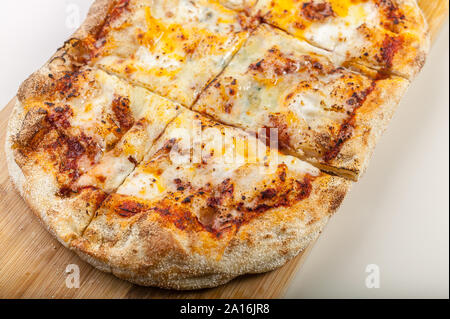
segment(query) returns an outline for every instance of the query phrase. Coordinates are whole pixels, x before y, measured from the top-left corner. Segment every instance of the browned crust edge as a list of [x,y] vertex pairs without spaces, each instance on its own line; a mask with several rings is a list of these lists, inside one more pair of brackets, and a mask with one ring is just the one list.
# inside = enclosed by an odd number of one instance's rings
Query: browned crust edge
[[356,111],[355,122],[356,126],[353,131],[352,136],[349,140],[345,142],[337,157],[328,162],[324,162],[314,158],[307,158],[306,160],[314,164],[321,169],[327,172],[338,175],[353,181],[358,181],[367,170],[369,163],[378,142],[387,128],[402,98],[409,87],[410,82],[400,77],[392,77],[385,80],[379,80],[376,85],[375,89],[370,93],[362,107]]
[[[267,212],[242,227],[226,246],[224,253],[217,259],[215,253],[205,255],[189,245],[189,233],[186,238],[169,228],[161,227],[158,218],[150,218],[145,214],[137,217],[133,225],[117,231],[108,230],[103,233],[103,220],[92,224],[87,228],[90,235],[74,240],[70,247],[82,258],[101,270],[112,273],[118,277],[143,286],[154,286],[166,289],[188,290],[214,287],[225,283],[241,275],[262,273],[276,269],[295,257],[317,238],[332,215],[339,207],[352,182],[339,178],[323,175],[315,183],[311,197],[288,209],[282,208]],[[310,212],[318,214],[317,219],[310,223],[305,216]],[[136,229],[145,230],[151,235],[144,238],[135,233]],[[287,214],[289,218],[279,223],[280,218]],[[113,246],[104,245],[103,239],[114,244]],[[90,242],[89,236],[94,236],[96,242]],[[142,258],[137,258],[143,254],[152,254]],[[125,239],[121,240],[123,234],[127,234]],[[152,256],[159,256],[154,262]],[[276,225],[276,227],[267,227],[267,225]]]
[[86,204],[91,200],[90,196],[98,192],[88,190],[73,198],[69,199],[61,198],[56,195],[58,188],[52,175],[46,172],[39,166],[30,164],[20,167],[17,162],[18,156],[13,145],[17,134],[21,129],[24,118],[24,114],[21,103],[16,99],[15,103],[8,126],[6,135],[5,150],[8,170],[13,184],[28,205],[44,227],[64,246],[68,247],[71,241],[81,235],[90,222],[95,209],[93,205],[87,206]]
[[[22,103],[33,96],[47,94],[51,89],[53,79],[58,77],[67,72],[73,71],[82,66],[78,61],[79,47],[80,40],[97,34],[103,25],[108,13],[117,0],[95,0],[90,9],[86,18],[83,23],[72,35],[41,68],[32,74],[20,85],[10,117],[6,135],[5,149],[7,160],[7,164],[11,179],[16,188],[43,225],[61,244],[67,248],[71,240],[81,234],[80,230],[62,235],[52,223],[48,220],[49,206],[39,204],[41,199],[49,195],[53,191],[50,179],[45,181],[46,188],[44,189],[36,181],[32,181],[29,174],[24,174],[23,170],[17,163],[21,160],[13,146],[17,136],[22,129],[26,114]],[[58,203],[63,206],[66,213],[72,209],[69,204]],[[35,173],[44,177],[47,175],[37,169]],[[37,186],[35,190],[31,189],[33,185]],[[46,189],[49,194],[45,194]]]
[[[414,8],[414,16],[417,18],[418,22],[413,32],[417,35],[418,41],[418,53],[414,61],[405,68],[407,76],[407,79],[411,81],[415,78],[425,65],[429,52],[431,48],[431,37],[429,25],[423,11],[420,7],[416,0],[395,0],[398,6],[409,5]],[[402,76],[401,74],[397,74],[395,75]]]
[[291,252],[287,257],[281,258],[269,265],[261,265],[261,267],[239,273],[233,273],[227,274],[223,273],[207,274],[198,274],[186,277],[171,278],[163,277],[159,277],[158,274],[150,274],[144,275],[137,273],[132,270],[121,267],[115,267],[97,257],[92,253],[81,248],[77,244],[70,249],[76,252],[79,257],[103,272],[110,273],[119,278],[141,286],[156,287],[164,289],[184,291],[187,290],[194,290],[210,288],[214,288],[227,283],[240,276],[248,274],[256,274],[268,272],[277,269],[302,252],[308,247],[308,245],[316,240],[328,222],[328,218],[323,220],[319,227],[313,231],[312,230],[308,236],[304,236],[301,244],[296,250]]

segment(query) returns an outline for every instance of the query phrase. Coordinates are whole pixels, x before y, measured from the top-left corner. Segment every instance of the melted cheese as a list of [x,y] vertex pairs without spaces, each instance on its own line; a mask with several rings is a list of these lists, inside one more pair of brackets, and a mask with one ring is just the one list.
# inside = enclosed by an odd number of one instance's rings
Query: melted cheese
[[378,10],[373,2],[364,2],[345,7],[345,13],[324,23],[312,23],[303,33],[302,37],[318,46],[334,52],[344,56],[353,48],[359,47],[367,45],[367,39],[364,39],[363,35],[358,31],[358,27],[364,24],[374,27],[379,24]]
[[114,76],[109,75],[100,70],[88,72],[88,80],[83,83],[79,97],[70,100],[70,105],[74,114],[70,119],[72,127],[77,127],[84,131],[95,131],[99,133],[109,134],[109,128],[101,129],[105,126],[105,122],[113,116],[113,112],[111,108],[114,100],[118,97],[127,97],[130,101],[130,110],[134,118],[138,118],[141,113],[145,110],[145,106],[142,102],[147,92],[143,89],[138,87],[134,87]]
[[[222,4],[227,7],[236,10],[244,10],[253,7],[258,0],[219,0],[221,4]],[[213,0],[216,1],[218,0]]]
[[[278,161],[270,163],[272,170],[268,166],[267,149],[261,141],[237,129],[218,125],[189,111],[185,111],[172,122],[135,172],[124,183],[119,189],[117,193],[153,201],[160,199],[165,196],[186,197],[190,195],[197,195],[198,191],[217,188],[227,180],[231,180],[237,193],[253,193],[256,186],[273,179],[274,169],[281,164],[285,164],[289,170],[300,176],[307,174],[318,177],[320,170],[298,159],[280,154],[275,150],[277,157],[272,157]],[[193,154],[197,145],[201,145],[201,151],[202,155],[199,161],[189,155]],[[195,131],[196,121],[200,121],[203,126],[197,140]],[[176,141],[169,152],[169,154],[161,155],[161,151],[165,150],[170,141]],[[178,157],[178,156],[184,158],[182,163]],[[186,159],[185,154],[189,154]]]
[[[317,21],[310,20],[302,14],[304,4],[309,4],[311,1],[285,0],[278,1],[262,0],[258,2],[254,12],[261,11],[263,16],[271,22],[281,28],[290,32],[295,36],[310,40],[309,35],[313,34],[312,30],[315,26],[331,24],[335,25],[341,25],[348,29],[356,30],[361,23],[368,21],[368,13],[377,11],[372,2],[367,2],[363,0],[332,0],[311,2],[317,4],[322,2],[329,4],[335,16],[330,18],[330,17]],[[323,48],[332,47],[332,45],[327,45]],[[375,24],[377,21],[369,22]]]
[[159,177],[147,172],[144,170],[138,170],[130,177],[126,181],[120,188],[117,193],[122,195],[135,196],[143,199],[150,200],[155,200],[161,197],[161,194],[166,190],[162,183]]
[[[422,49],[427,40],[424,29],[425,24],[421,17],[420,10],[417,6],[411,7],[409,1],[402,1],[394,3],[398,8],[398,12],[394,11],[393,16],[403,16],[400,22],[389,15],[384,7],[390,4],[381,4],[374,0],[322,0],[318,1],[294,0],[283,0],[279,1],[265,0],[260,0],[252,12],[255,14],[260,12],[267,22],[284,30],[298,38],[303,39],[314,45],[333,52],[336,57],[336,61],[350,61],[377,69],[391,69],[393,74],[399,74],[408,78],[417,71],[416,60],[419,54],[418,46]],[[396,60],[380,58],[380,49],[385,45],[384,40],[391,37],[397,38],[402,44],[395,55]],[[332,16],[329,10],[321,17],[324,12],[317,12],[317,17],[308,17],[303,5],[312,3],[316,4],[325,3],[332,9]]]
[[[240,24],[239,14],[222,6],[218,1],[205,1],[171,0],[169,1],[153,1],[145,5],[139,6],[133,9],[127,20],[134,21],[131,25],[125,24],[114,29],[108,34],[105,47],[96,62],[100,67],[123,76],[146,87],[155,92],[187,106],[191,105],[205,85],[217,74],[221,72],[224,67],[247,38],[248,32],[243,30]],[[123,52],[126,46],[130,52]]]
[[290,148],[299,155],[303,155],[304,150],[316,149],[323,152],[322,147],[318,141],[320,136],[334,140],[335,128],[339,126],[353,109],[347,102],[353,93],[361,91],[372,82],[364,77],[336,67],[331,61],[329,52],[312,47],[304,41],[298,40],[279,31],[261,26],[249,39],[246,44],[235,57],[218,80],[203,93],[192,109],[207,114],[224,123],[245,128],[256,133],[261,127],[272,127],[278,129],[278,135],[282,143],[287,143]]
[[[180,106],[164,98],[158,96],[144,89],[132,86],[124,83],[116,79],[115,85],[106,80],[103,92],[108,91],[110,96],[116,96],[126,92],[132,109],[135,114],[135,125],[129,129],[117,143],[112,150],[104,154],[85,174],[81,176],[77,183],[78,187],[93,186],[98,187],[109,193],[114,191],[134,169],[136,162],[140,162],[152,146],[154,141],[159,137],[169,122],[173,120],[177,115]],[[92,105],[101,104],[97,101],[102,101],[103,105],[110,105],[112,101],[110,101],[104,96],[100,95],[95,102],[91,102]],[[105,79],[112,76],[105,77],[104,72],[100,75]]]
[[306,92],[304,93],[298,93],[292,98],[287,106],[288,109],[294,113],[296,117],[302,119],[310,126],[316,127],[320,125],[325,119],[329,119],[334,120],[340,122],[345,118],[345,113],[339,113],[323,109],[326,104],[326,98],[323,93],[319,92]]

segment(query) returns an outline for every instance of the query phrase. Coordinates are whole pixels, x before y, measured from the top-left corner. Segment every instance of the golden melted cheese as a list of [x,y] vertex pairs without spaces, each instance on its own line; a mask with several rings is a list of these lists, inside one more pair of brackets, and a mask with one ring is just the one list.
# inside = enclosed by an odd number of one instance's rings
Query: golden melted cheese
[[[320,175],[320,170],[294,157],[283,155],[265,146],[260,140],[238,129],[220,125],[191,111],[185,110],[171,123],[143,161],[116,192],[120,196],[125,196],[124,202],[141,202],[146,207],[162,207],[165,202],[171,203],[164,213],[164,218],[171,220],[172,216],[194,215],[202,230],[215,233],[235,227],[238,223],[266,210],[279,208],[284,205],[293,206],[304,199],[309,188],[309,181]],[[178,220],[169,227],[183,229],[182,220]],[[202,243],[207,245],[207,238],[215,238],[208,235]]]
[[223,6],[217,1],[205,1],[171,0],[169,1],[154,1],[134,6],[128,13],[127,19],[120,20],[121,24],[110,30],[106,37],[106,44],[94,62],[101,67],[109,71],[116,73],[186,106],[190,106],[207,83],[222,70],[247,37],[248,33],[241,24],[240,14]]
[[315,48],[304,42],[267,27],[260,27],[250,38],[225,71],[200,97],[192,109],[214,117],[223,123],[246,128],[256,133],[261,127],[272,127],[277,129],[280,141],[300,155],[315,149],[319,155],[326,145],[315,136],[325,136],[332,142],[339,127],[357,105],[351,99],[353,94],[361,94],[373,82],[365,77],[337,67],[331,62],[329,53]]
[[[322,0],[318,1],[296,0],[283,0],[279,1],[265,0],[259,0],[253,11],[255,15],[260,13],[267,22],[280,28],[299,38],[330,51],[346,60],[378,69],[384,69],[408,78],[418,71],[414,61],[423,53],[418,48],[425,50],[427,46],[426,26],[417,6],[412,6],[407,2],[396,2],[391,6],[390,2],[384,2],[380,0]],[[380,50],[392,52],[393,57],[380,54]],[[392,45],[388,41],[394,41],[396,45]]]
[[[192,112],[185,110],[173,121],[133,175],[128,178],[118,191],[119,194],[139,197],[149,200],[176,193],[182,191],[206,189],[220,184],[229,179],[233,181],[241,180],[245,181],[241,187],[250,190],[257,184],[263,180],[269,179],[278,165],[285,164],[292,170],[297,171],[301,174],[317,175],[319,170],[295,158],[282,155],[275,150],[268,148],[258,139],[240,130],[220,125],[213,122]],[[255,174],[242,174],[246,171],[251,171]],[[190,185],[183,186],[184,181]]]
[[134,169],[166,127],[177,115],[181,106],[140,87],[133,86],[117,77],[96,69],[82,69],[81,71],[56,79],[54,85],[57,91],[49,96],[44,96],[39,100],[28,101],[24,104],[31,103],[32,107],[43,109],[47,112],[47,120],[50,126],[50,131],[43,139],[35,155],[43,165],[50,162],[56,170],[55,175],[61,189],[75,192],[86,187],[98,188],[108,193],[113,192]]
[[177,116],[180,106],[163,98],[143,89],[139,89],[139,96],[130,96],[130,100],[139,100],[140,106],[143,110],[136,119],[134,126],[120,139],[113,149],[105,154],[86,174],[82,175],[80,179],[77,183],[78,187],[93,186],[98,187],[109,193],[114,191],[134,169],[137,163],[142,161],[146,153],[148,153],[153,145],[154,141],[159,137],[169,123]]
[[353,125],[346,125],[361,111],[373,109],[370,98],[366,104],[366,98],[377,85],[387,86],[394,92],[402,92],[409,82],[401,78],[395,78],[377,81],[341,67],[332,61],[333,55],[327,51],[318,49],[281,31],[262,25],[252,35],[224,72],[204,91],[193,107],[195,111],[208,115],[222,123],[244,128],[256,134],[261,127],[274,128],[279,142],[283,149],[300,157],[321,163],[329,161],[327,155],[339,145],[343,145],[341,132],[343,128],[350,127],[346,138],[353,138]]

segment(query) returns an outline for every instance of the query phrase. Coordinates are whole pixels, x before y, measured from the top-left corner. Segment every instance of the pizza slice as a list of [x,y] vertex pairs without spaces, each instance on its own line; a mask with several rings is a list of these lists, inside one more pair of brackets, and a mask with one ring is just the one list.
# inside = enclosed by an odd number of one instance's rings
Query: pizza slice
[[252,132],[257,132],[264,127],[277,129],[279,144],[284,150],[312,163],[327,171],[355,180],[359,177],[368,164],[368,160],[379,136],[386,126],[409,82],[401,77],[392,77],[373,79],[346,69],[333,63],[328,52],[314,47],[279,30],[263,25],[258,28],[220,76],[214,80],[202,94],[193,107],[194,110],[210,116],[223,123],[243,128]]
[[[117,188],[150,148],[153,142],[162,132],[170,121],[177,116],[179,106],[157,96],[142,88],[133,87],[115,77],[98,70],[83,68],[78,71],[55,78],[48,77],[46,83],[42,82],[42,78],[33,76],[23,85],[10,124],[7,148],[10,169],[15,183],[29,204],[57,238],[65,245],[82,232],[89,222],[93,214],[108,193]],[[31,91],[30,86],[36,87]]]
[[316,238],[331,214],[337,209],[344,197],[350,182],[340,178],[327,175],[309,164],[291,156],[282,155],[254,136],[235,128],[224,126],[190,111],[185,110],[171,123],[144,160],[119,188],[103,204],[82,236],[72,243],[72,247],[84,258],[97,267],[140,285],[179,289],[193,289],[218,286],[241,274],[265,272],[280,266],[297,254]]
[[418,73],[424,64],[429,47],[428,27],[425,19],[415,0],[344,0],[285,0],[281,1],[259,0],[254,10],[254,14],[261,16],[263,20],[315,45],[339,55],[350,64],[363,64],[377,69],[384,73],[395,74],[410,79]]
[[91,52],[91,63],[103,69],[116,74],[132,82],[186,106],[190,106],[209,81],[219,74],[248,36],[248,29],[252,27],[252,22],[244,13],[228,9],[218,1],[204,0],[161,0],[131,1],[119,1],[107,16],[102,30],[96,34],[94,39],[86,38],[84,42]]

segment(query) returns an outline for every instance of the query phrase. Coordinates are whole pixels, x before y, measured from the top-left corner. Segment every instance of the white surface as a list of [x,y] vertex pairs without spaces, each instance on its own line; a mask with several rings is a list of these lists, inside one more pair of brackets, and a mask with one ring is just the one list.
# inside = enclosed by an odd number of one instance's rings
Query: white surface
[[[288,290],[287,298],[345,298],[349,297],[368,298],[412,298],[449,297],[449,136],[449,30],[447,24],[437,40],[423,71],[410,87],[387,131],[378,145],[367,172],[360,182],[355,185],[339,211],[330,222]],[[378,264],[380,272],[380,289],[368,289],[365,284],[366,268],[370,264]]]
[[[448,229],[449,189],[449,139],[449,92],[449,32],[447,24],[435,45],[424,70],[411,87],[376,151],[367,174],[353,189],[338,213],[331,221],[289,288],[286,297],[290,298],[403,297],[449,297],[449,234]],[[33,71],[39,68],[69,36],[73,32],[74,4],[78,5],[82,17],[86,12],[92,0],[17,0],[3,2],[0,14],[0,108],[8,103],[15,94],[20,83]],[[380,289],[368,289],[365,284],[366,268],[370,264],[377,264],[380,270]]]
[[77,19],[75,10],[79,10],[81,22],[93,0],[21,0],[3,1],[0,14],[0,109],[16,94],[19,84],[33,72],[42,66],[69,37],[75,30],[73,21]]

